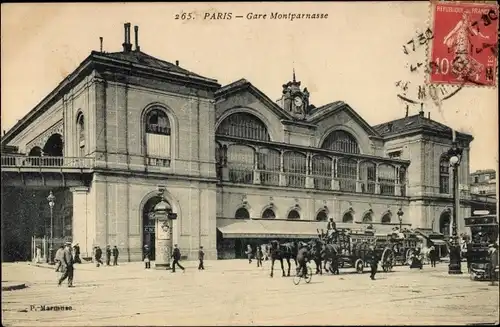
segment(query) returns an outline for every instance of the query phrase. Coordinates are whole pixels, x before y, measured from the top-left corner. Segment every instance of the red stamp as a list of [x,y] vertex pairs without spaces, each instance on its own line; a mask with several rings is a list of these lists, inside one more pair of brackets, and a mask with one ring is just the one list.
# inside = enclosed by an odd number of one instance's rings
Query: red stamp
[[429,70],[430,74],[430,83],[445,84],[496,86],[498,59],[498,41],[497,36],[499,7],[494,3],[490,4],[474,3],[460,3],[438,2],[433,4],[434,36],[432,40],[431,57]]

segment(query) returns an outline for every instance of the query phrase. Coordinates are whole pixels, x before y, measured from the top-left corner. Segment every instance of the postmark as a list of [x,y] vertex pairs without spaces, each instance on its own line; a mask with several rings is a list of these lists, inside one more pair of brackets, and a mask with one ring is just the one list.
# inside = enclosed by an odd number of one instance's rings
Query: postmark
[[430,45],[429,77],[428,81],[432,84],[440,84],[473,86],[496,86],[497,81],[498,53],[498,40],[497,36],[498,24],[498,6],[494,3],[466,3],[432,2],[432,19],[434,36]]

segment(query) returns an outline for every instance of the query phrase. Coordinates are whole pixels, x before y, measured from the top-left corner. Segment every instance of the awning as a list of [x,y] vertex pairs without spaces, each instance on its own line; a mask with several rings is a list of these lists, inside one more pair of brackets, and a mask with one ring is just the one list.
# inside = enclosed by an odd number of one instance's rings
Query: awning
[[441,239],[445,236],[443,234],[436,232],[431,229],[421,229],[419,228],[414,231],[416,232],[428,239],[432,241],[434,241],[435,238]]
[[436,239],[431,239],[430,241],[435,245],[445,245],[447,244],[444,240]]

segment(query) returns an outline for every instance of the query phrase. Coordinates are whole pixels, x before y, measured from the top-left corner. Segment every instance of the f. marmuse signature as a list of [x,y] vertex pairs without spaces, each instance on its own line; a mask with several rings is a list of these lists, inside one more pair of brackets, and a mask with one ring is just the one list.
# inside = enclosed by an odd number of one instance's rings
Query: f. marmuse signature
[[243,15],[230,12],[207,12],[203,13],[189,12],[183,12],[174,15],[176,20],[194,20],[198,19],[207,20],[226,20],[224,21],[241,19],[250,20],[287,20],[291,21],[298,20],[311,20],[328,19],[328,13],[317,13],[285,12],[280,12],[258,13],[250,12]]

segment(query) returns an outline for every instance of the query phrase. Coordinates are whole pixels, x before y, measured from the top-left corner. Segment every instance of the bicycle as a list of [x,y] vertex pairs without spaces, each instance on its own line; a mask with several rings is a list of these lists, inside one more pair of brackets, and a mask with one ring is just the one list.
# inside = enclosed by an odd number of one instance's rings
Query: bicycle
[[294,276],[293,279],[293,283],[296,285],[298,285],[303,277],[305,279],[306,283],[310,283],[312,278],[312,270],[310,266],[306,264],[307,270],[307,274],[305,278],[299,273]]

